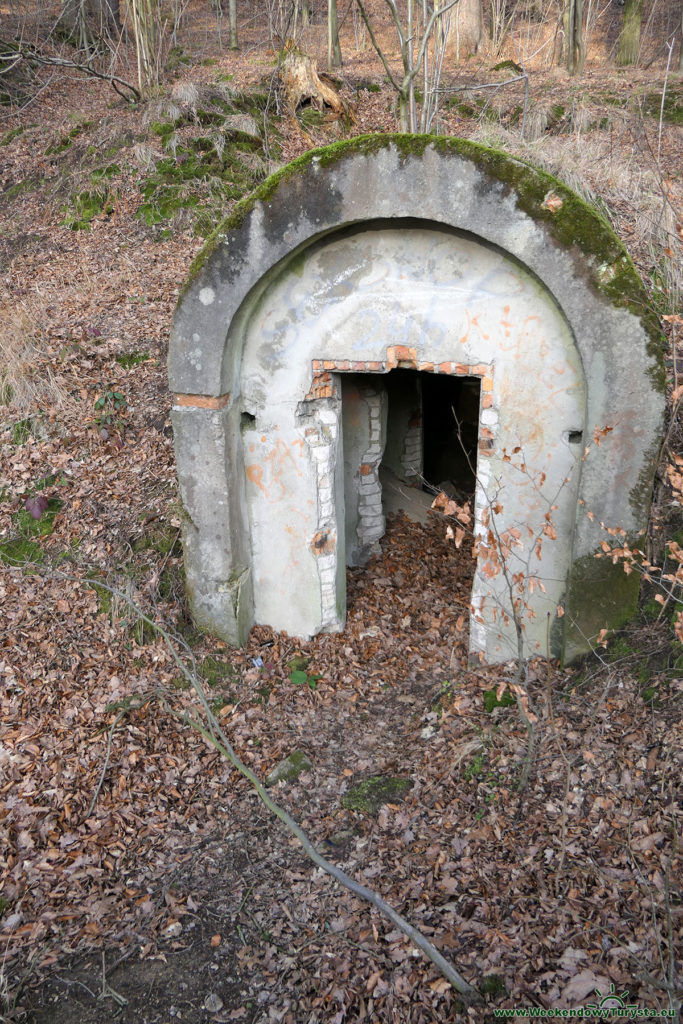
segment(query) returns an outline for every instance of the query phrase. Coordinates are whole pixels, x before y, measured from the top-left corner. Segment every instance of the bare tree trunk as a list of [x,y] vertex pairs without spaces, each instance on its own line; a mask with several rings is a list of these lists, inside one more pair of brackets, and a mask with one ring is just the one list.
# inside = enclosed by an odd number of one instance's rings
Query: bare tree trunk
[[484,31],[483,23],[482,0],[461,0],[456,8],[454,20],[457,37],[459,54],[462,50],[467,54],[476,54],[482,42]]
[[583,35],[583,0],[569,0],[565,13],[566,60],[568,71],[572,74],[581,73],[585,62],[585,51]]
[[310,0],[301,0],[301,11],[302,25],[304,28],[310,26]]
[[679,44],[679,68],[678,66],[679,73],[683,74],[683,6],[682,4],[681,11],[680,41]]
[[232,50],[239,50],[237,28],[237,15],[236,0],[229,0],[229,26],[230,48]]
[[404,65],[409,76],[408,91],[407,99],[408,103],[409,126],[408,130],[415,133],[417,129],[417,111],[415,98],[414,79],[413,21],[414,17],[414,0],[407,0],[407,28],[406,51]]
[[621,33],[620,33],[617,56],[617,65],[629,65],[637,62],[639,55],[642,12],[642,0],[625,0]]
[[119,0],[91,0],[93,8],[98,24],[99,28],[103,35],[107,35],[113,38],[117,37],[121,34],[122,28],[120,12]]
[[70,43],[79,50],[89,52],[95,42],[88,23],[86,0],[65,0],[57,23],[65,33]]
[[337,0],[328,0],[328,57],[327,66],[329,71],[342,66],[342,58],[339,37],[337,6]]

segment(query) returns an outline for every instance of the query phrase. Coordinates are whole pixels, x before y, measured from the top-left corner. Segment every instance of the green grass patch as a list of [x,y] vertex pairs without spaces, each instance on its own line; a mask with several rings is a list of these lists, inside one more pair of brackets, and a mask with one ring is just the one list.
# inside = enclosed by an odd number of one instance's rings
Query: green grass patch
[[29,417],[18,421],[13,425],[12,432],[12,441],[15,446],[19,446],[23,444],[32,436],[34,423],[33,418]]
[[115,358],[117,363],[127,370],[143,364],[149,361],[153,361],[152,357],[147,353],[143,353],[136,351],[129,353],[124,353],[118,354]]
[[0,147],[8,146],[15,139],[24,132],[26,131],[26,127],[17,127],[4,133],[0,139]]

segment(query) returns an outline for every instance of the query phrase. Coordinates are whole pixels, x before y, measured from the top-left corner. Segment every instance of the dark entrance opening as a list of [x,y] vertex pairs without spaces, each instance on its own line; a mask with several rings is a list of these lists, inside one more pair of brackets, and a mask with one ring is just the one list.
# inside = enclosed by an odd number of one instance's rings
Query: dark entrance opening
[[448,492],[461,499],[474,495],[478,444],[481,383],[479,377],[463,377],[424,373],[420,375],[422,384],[424,477],[427,486]]
[[474,496],[479,427],[480,381],[478,377],[463,377],[397,368],[385,375],[370,373],[341,375],[344,470],[344,520],[347,565],[364,565],[373,554],[379,553],[379,541],[384,534],[387,513],[402,511],[417,522],[426,523],[432,497],[441,490],[462,503]]
[[466,377],[400,369],[389,372],[386,378],[388,405],[386,444],[382,464],[401,479],[430,493],[441,489],[465,501],[474,494],[478,443],[481,383],[479,377]]

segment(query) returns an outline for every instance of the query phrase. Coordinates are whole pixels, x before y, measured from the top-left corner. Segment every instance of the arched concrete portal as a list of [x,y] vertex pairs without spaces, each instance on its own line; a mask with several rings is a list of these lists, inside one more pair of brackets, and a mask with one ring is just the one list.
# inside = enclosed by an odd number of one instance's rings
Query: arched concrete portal
[[[174,325],[169,363],[181,497],[187,514],[184,537],[189,596],[197,622],[233,643],[241,643],[253,621],[301,635],[344,627],[345,535],[370,545],[383,531],[378,473],[386,442],[387,373],[395,368],[479,378],[481,385],[476,502],[478,551],[470,645],[491,661],[503,661],[517,653],[508,582],[514,576],[522,582],[526,651],[544,653],[550,612],[552,653],[573,657],[599,629],[625,621],[638,593],[620,566],[593,557],[607,536],[599,522],[632,535],[645,525],[663,407],[659,353],[635,312],[643,290],[622,248],[605,223],[563,186],[539,172],[459,141],[372,137],[309,155],[266,186],[220,229],[181,298]],[[359,373],[364,383],[355,399],[356,431],[342,430],[342,382]]]
[[[585,416],[585,386],[578,352],[563,315],[534,277],[499,251],[435,226],[384,222],[348,234],[327,236],[289,268],[287,262],[251,310],[238,342],[243,348],[239,391],[249,418],[242,430],[256,620],[297,635],[344,627],[345,584],[344,517],[353,497],[344,499],[344,460],[357,483],[358,497],[374,490],[378,500],[374,510],[382,532],[378,471],[384,444],[354,444],[355,466],[341,456],[341,375],[348,372],[376,374],[381,395],[381,376],[398,363],[429,372],[481,376],[483,385],[479,435],[482,442],[476,500],[477,534],[485,536],[488,507],[496,504],[498,528],[519,531],[519,547],[511,547],[511,569],[539,576],[547,591],[535,600],[539,637],[529,621],[529,638],[545,640],[547,606],[553,613],[564,598],[571,553],[566,544],[547,543],[534,552],[551,506],[553,523],[561,535],[571,535],[574,522]],[[497,657],[510,657],[515,649],[514,626],[499,617],[508,604],[503,573],[491,577],[488,557],[476,577],[473,603],[483,620],[473,628],[472,647]],[[371,402],[363,411],[369,428],[373,410]],[[320,550],[310,539],[325,536]]]

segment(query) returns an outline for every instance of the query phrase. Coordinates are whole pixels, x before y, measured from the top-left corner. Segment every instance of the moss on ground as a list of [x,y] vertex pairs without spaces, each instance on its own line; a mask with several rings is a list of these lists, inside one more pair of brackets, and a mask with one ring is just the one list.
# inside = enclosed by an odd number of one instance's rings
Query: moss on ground
[[93,125],[93,121],[84,121],[74,127],[71,131],[64,135],[55,143],[48,146],[45,151],[45,156],[58,155],[69,149],[77,138]]
[[17,137],[27,130],[26,127],[16,127],[4,133],[0,139],[0,147],[8,146]]
[[44,553],[41,545],[31,539],[19,536],[12,536],[0,544],[0,561],[11,567],[20,567],[36,563],[41,563],[44,559]]
[[412,787],[413,783],[410,779],[392,776],[375,776],[353,785],[342,798],[342,807],[368,814],[375,814],[384,804],[391,803],[401,800]]
[[91,189],[77,194],[72,198],[71,207],[65,211],[66,215],[63,224],[74,230],[89,230],[92,222],[96,217],[103,215],[108,216],[114,211],[114,202],[112,194],[109,189]]
[[234,674],[232,666],[229,662],[225,661],[213,656],[207,656],[201,662],[199,668],[199,673],[202,678],[209,687],[214,688],[220,687],[226,679],[232,679]]
[[[249,117],[258,124],[262,121],[268,106],[267,94],[234,92],[227,97],[222,91],[209,89],[203,96],[201,106],[181,114],[174,120],[153,122],[151,132],[159,137],[167,153],[156,161],[154,169],[144,181],[141,189],[143,198],[136,215],[151,227],[162,224],[183,213],[192,221],[196,235],[207,237],[222,216],[225,202],[241,198],[264,179],[267,167],[262,139],[248,130],[243,130],[230,118]],[[203,132],[181,142],[178,133],[185,127],[199,124]],[[273,126],[269,125],[271,138],[270,155],[277,157],[278,149]]]
[[647,116],[657,119],[661,118],[664,122],[678,126],[683,125],[683,87],[670,84],[662,98],[662,93],[647,93],[640,98],[642,112]]
[[63,504],[61,499],[52,497],[47,500],[47,505],[41,516],[36,519],[24,508],[12,514],[12,531],[9,537],[0,544],[0,561],[10,566],[20,567],[44,561],[44,553],[40,540],[48,536],[53,532],[55,519]]

